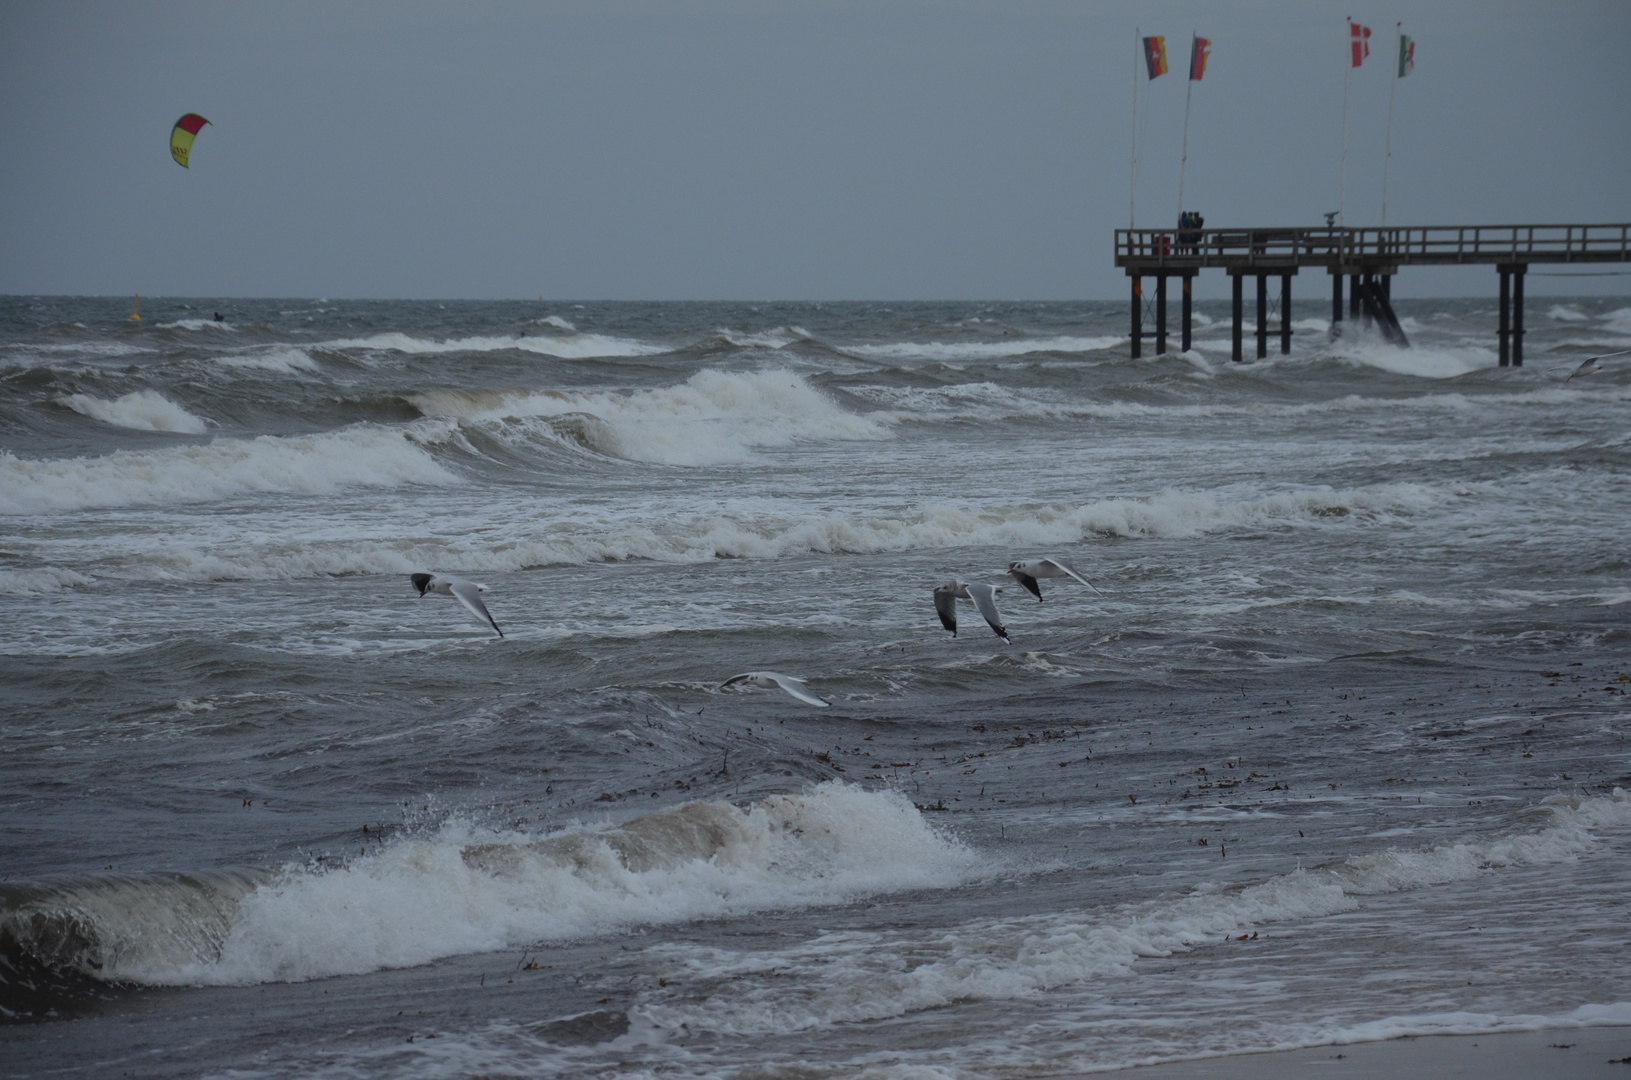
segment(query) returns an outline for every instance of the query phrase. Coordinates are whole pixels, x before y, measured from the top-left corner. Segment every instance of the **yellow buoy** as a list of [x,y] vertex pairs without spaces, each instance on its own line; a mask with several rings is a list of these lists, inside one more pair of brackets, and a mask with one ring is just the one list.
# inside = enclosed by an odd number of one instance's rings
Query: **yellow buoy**
[[141,317],[139,313],[139,302],[140,298],[138,292],[135,297],[133,312],[129,318],[132,321],[141,321]]

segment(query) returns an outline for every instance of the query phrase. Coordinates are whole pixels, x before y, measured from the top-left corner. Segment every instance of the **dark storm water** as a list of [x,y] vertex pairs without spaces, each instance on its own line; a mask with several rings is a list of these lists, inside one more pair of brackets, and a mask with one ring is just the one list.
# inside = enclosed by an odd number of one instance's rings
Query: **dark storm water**
[[[0,300],[0,648],[8,705],[0,724],[0,1003],[8,1074],[456,1076],[1027,1076],[1411,1032],[1631,1022],[1624,987],[1631,817],[1626,688],[1631,687],[1631,364],[1564,384],[1581,357],[1631,346],[1627,301],[1533,301],[1525,369],[1495,369],[1489,305],[1466,301],[1401,303],[1413,351],[1301,320],[1290,358],[1230,366],[1221,310],[1189,355],[1128,360],[1119,304],[786,305],[146,301],[139,325],[114,300]],[[1010,582],[1000,600],[1011,646],[964,606],[956,639],[938,626],[929,591],[951,577],[998,582],[1013,558],[1068,558],[1105,593],[1046,579],[1040,604]],[[424,569],[483,581],[501,640],[447,597],[416,597],[407,575]],[[831,709],[720,682],[762,668],[805,678]]]

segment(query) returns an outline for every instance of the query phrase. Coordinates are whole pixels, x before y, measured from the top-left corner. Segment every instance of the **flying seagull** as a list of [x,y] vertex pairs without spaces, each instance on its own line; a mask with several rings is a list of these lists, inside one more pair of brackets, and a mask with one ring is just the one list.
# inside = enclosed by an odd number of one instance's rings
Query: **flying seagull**
[[780,689],[801,701],[819,707],[828,707],[831,703],[813,695],[803,689],[804,679],[768,671],[754,671],[733,676],[721,685],[721,689],[740,683],[746,683],[753,686],[766,689]]
[[1622,351],[1590,357],[1580,364],[1578,368],[1565,379],[1565,383],[1577,377],[1593,374],[1603,369],[1603,365],[1597,362],[1602,359],[1626,355],[1631,355],[1631,350],[1622,350]]
[[479,594],[487,588],[462,578],[422,573],[415,573],[410,577],[421,598],[431,592],[454,597],[467,609],[491,626],[501,638],[505,635],[493,619]]
[[1050,558],[1032,560],[1016,561],[1011,563],[1006,573],[1013,577],[1040,602],[1043,598],[1037,578],[1071,578],[1089,587],[1097,594],[1104,596],[1096,587],[1072,567],[1062,561]]
[[995,597],[1001,588],[983,583],[966,583],[955,579],[934,589],[933,596],[936,610],[942,624],[955,637],[957,633],[956,599],[972,599],[980,613],[998,636],[1007,643],[1011,642],[996,606]]

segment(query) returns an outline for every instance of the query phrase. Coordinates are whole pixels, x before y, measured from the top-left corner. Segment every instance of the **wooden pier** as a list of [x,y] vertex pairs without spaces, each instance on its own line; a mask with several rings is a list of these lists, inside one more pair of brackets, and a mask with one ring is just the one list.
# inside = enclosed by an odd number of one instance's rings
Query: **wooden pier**
[[1391,280],[1402,266],[1493,265],[1499,274],[1499,365],[1522,366],[1524,326],[1524,276],[1532,264],[1631,263],[1631,224],[1564,225],[1422,226],[1377,228],[1132,229],[1116,230],[1116,265],[1125,269],[1131,280],[1131,356],[1141,357],[1144,313],[1143,277],[1156,278],[1155,323],[1156,353],[1166,353],[1168,278],[1182,281],[1181,349],[1191,348],[1192,279],[1203,269],[1224,269],[1232,279],[1232,359],[1242,361],[1243,279],[1256,277],[1256,356],[1267,357],[1268,278],[1280,278],[1280,352],[1289,354],[1291,333],[1291,279],[1304,268],[1323,269],[1332,279],[1332,330],[1344,319],[1344,278],[1349,280],[1347,316],[1378,327],[1389,342],[1405,347],[1410,344],[1391,307]]

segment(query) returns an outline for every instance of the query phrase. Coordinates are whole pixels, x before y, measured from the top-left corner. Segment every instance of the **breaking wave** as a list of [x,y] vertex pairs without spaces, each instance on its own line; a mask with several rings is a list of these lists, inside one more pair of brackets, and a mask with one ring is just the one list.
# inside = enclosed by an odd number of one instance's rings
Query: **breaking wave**
[[1061,548],[1100,537],[1184,538],[1237,529],[1346,527],[1412,515],[1439,505],[1454,494],[1448,489],[1406,483],[1351,489],[1318,488],[1240,499],[1209,492],[1166,491],[1148,498],[1115,498],[1083,504],[965,505],[939,502],[897,512],[861,516],[810,509],[664,513],[660,508],[636,522],[617,516],[550,521],[543,527],[519,521],[499,539],[464,535],[370,539],[275,537],[255,543],[196,545],[184,537],[147,551],[115,572],[184,580],[265,580],[344,574],[398,574],[427,565],[461,566],[470,572],[504,572],[546,566],[640,559],[673,563],[707,562],[719,558],[772,559],[818,553],[862,554],[983,547]]
[[157,450],[119,451],[104,456],[61,459],[24,459],[0,451],[0,514],[26,514],[98,508],[201,502],[252,492],[328,493],[352,486],[388,486],[406,483],[447,484],[457,479],[425,449],[425,444],[451,435],[452,425],[423,422],[407,429],[357,425],[328,433],[293,437],[217,438],[206,444]]
[[[879,419],[847,411],[795,373],[778,369],[755,372],[728,372],[704,368],[679,385],[629,392],[435,390],[410,395],[408,400],[425,415],[479,422],[539,418],[557,421],[557,429],[589,449],[608,456],[669,465],[705,465],[747,460],[756,448],[785,446],[801,440],[889,438],[890,428]],[[560,421],[571,421],[570,430],[558,426]]]
[[577,827],[542,834],[491,833],[451,823],[426,838],[401,838],[340,867],[102,876],[34,885],[0,885],[0,959],[17,968],[73,973],[105,982],[152,984],[241,984],[300,980],[410,966],[452,955],[496,950],[517,944],[582,938],[632,926],[837,903],[889,890],[951,886],[969,876],[975,863],[970,852],[931,829],[906,798],[828,782],[803,795],[775,796],[742,808],[723,802],[686,803],[610,827]]
[[[1567,861],[1601,848],[1593,828],[1631,826],[1631,798],[1617,788],[1610,797],[1554,800],[1551,823],[1540,829],[1409,850],[1391,850],[1358,857],[1325,869],[1298,871],[1239,888],[1203,887],[1184,897],[1131,904],[1106,911],[1078,911],[971,922],[927,936],[911,930],[833,934],[794,949],[739,954],[681,946],[665,947],[696,974],[718,981],[721,989],[701,1000],[646,1005],[641,1011],[657,1027],[735,1033],[780,1033],[842,1022],[875,1021],[969,1000],[1009,1000],[1092,980],[1128,974],[1140,958],[1166,957],[1249,929],[1334,915],[1359,908],[1360,898],[1470,880],[1505,869]],[[775,996],[764,995],[760,976],[772,970],[781,976]]]
[[387,332],[364,338],[340,339],[323,343],[323,347],[334,349],[363,349],[393,351],[408,354],[426,354],[515,350],[569,359],[600,357],[631,357],[662,354],[669,351],[669,347],[635,340],[591,333],[568,336],[479,336],[442,340],[419,338],[400,332]]
[[75,394],[57,399],[58,403],[76,412],[111,425],[135,430],[156,431],[189,434],[204,434],[207,430],[207,422],[153,390],[139,390],[110,401],[83,394]]
[[967,342],[892,343],[888,344],[839,346],[839,352],[867,359],[953,361],[987,360],[1045,352],[1081,353],[1109,349],[1127,340],[1121,336],[1079,337],[1070,336],[1056,336],[1044,338],[1021,338]]

